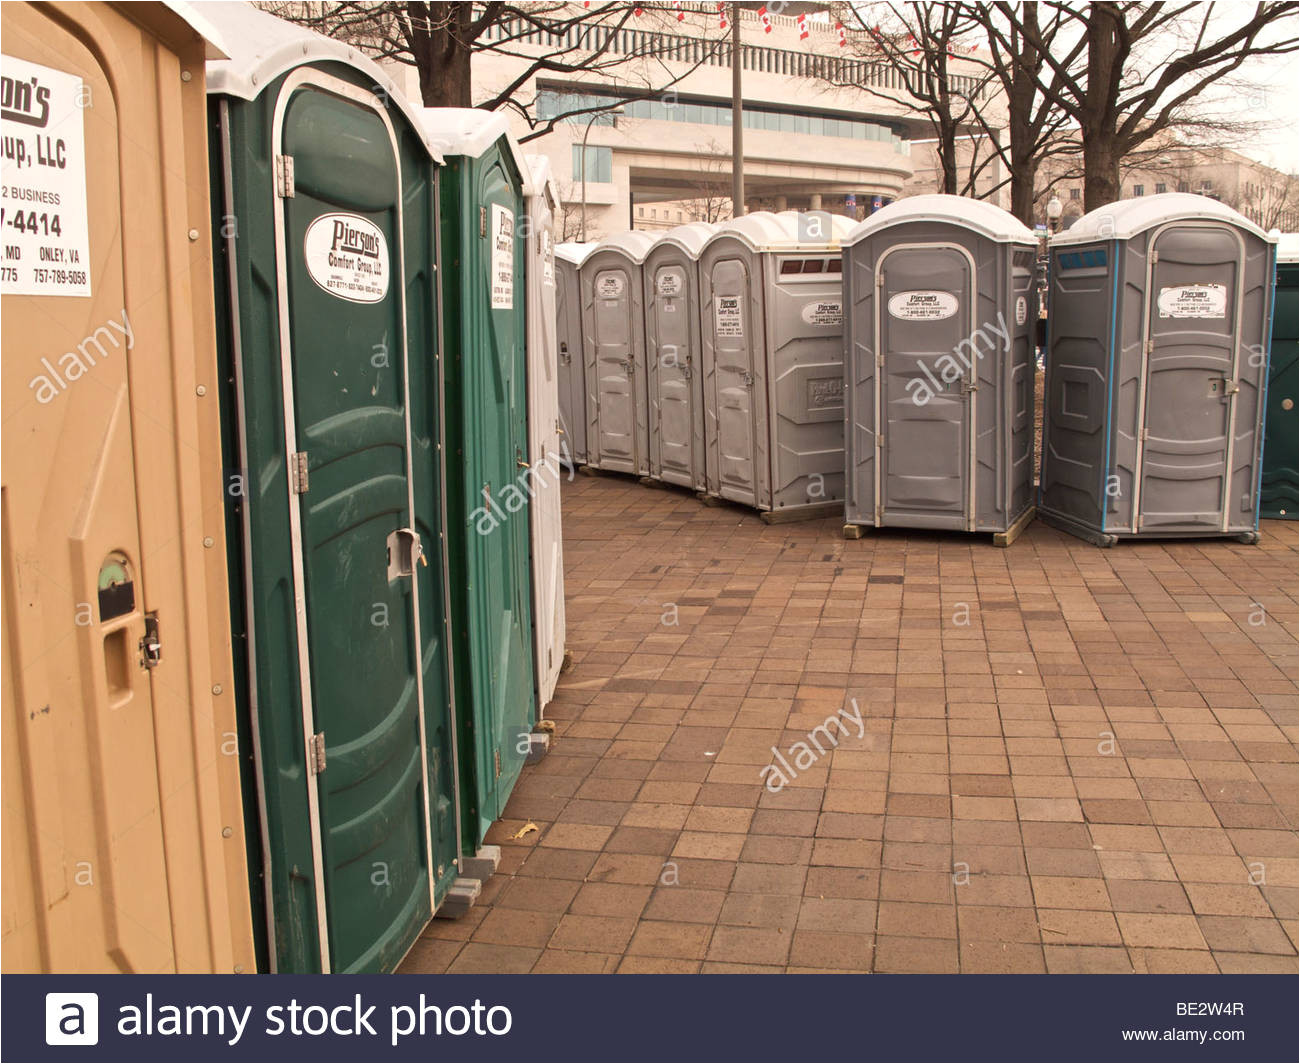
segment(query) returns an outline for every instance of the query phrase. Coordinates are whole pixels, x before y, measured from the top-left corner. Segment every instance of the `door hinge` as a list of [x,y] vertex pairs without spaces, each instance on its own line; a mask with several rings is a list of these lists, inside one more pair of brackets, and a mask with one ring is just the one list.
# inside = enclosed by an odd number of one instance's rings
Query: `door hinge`
[[494,760],[495,778],[499,778],[501,774],[501,757],[499,748],[494,749]]
[[293,198],[295,194],[294,169],[294,158],[290,155],[278,155],[275,160],[274,169],[277,195],[283,198]]
[[479,221],[480,237],[486,237],[487,233],[487,209],[485,205],[480,205],[479,212]]
[[1145,354],[1149,356],[1154,352],[1154,340],[1152,339],[1145,340],[1144,349]]
[[146,613],[144,620],[145,627],[143,637],[139,640],[140,666],[146,670],[152,670],[161,662],[161,644],[159,632],[159,626],[157,613]]
[[1159,255],[1158,250],[1152,250],[1149,254],[1148,258],[1150,263],[1154,264],[1158,263],[1159,259]]
[[308,460],[308,452],[295,452],[291,457],[290,466],[290,473],[291,485],[293,494],[305,494],[308,490],[309,483]]
[[1140,440],[1143,442],[1147,441],[1149,434],[1149,428],[1143,427],[1140,431]]
[[1143,527],[1144,523],[1144,515],[1139,514],[1136,519],[1135,523],[1137,530],[1141,531]]
[[883,271],[878,271],[875,276],[875,283],[876,287],[883,287],[885,276]]
[[883,370],[885,366],[885,356],[883,352],[877,354],[876,359],[876,364],[877,368]]
[[881,450],[884,446],[884,432],[878,432],[875,437],[875,447]]
[[323,731],[312,735],[308,755],[308,763],[310,772],[314,775],[318,775],[324,772],[326,767],[326,756],[325,737]]

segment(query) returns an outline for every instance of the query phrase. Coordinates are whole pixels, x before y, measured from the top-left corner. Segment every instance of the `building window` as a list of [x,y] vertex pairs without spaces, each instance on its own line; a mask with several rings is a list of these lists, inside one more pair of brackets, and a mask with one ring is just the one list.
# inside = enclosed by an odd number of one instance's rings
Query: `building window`
[[1155,184],[1155,194],[1163,194],[1167,192],[1167,185],[1162,182]]
[[1145,193],[1145,186],[1142,184],[1135,184],[1133,187],[1133,197],[1142,197]]
[[1071,201],[1079,201],[1081,194],[1080,189],[1076,188],[1071,188],[1069,191],[1069,197]]
[[[590,182],[605,183],[612,183],[612,148],[607,146],[587,145],[586,150],[586,180]],[[583,146],[575,143],[572,147],[572,172],[574,180],[583,180],[582,163]]]
[[1188,193],[1190,190],[1188,182],[1184,181],[1177,182],[1177,191],[1180,193]]
[[645,217],[645,207],[638,207],[638,217]]
[[650,216],[652,219],[657,218],[657,208],[651,208],[650,212]]
[[1211,191],[1213,186],[1211,181],[1207,179],[1208,180],[1202,180],[1200,184],[1200,189],[1203,193]]

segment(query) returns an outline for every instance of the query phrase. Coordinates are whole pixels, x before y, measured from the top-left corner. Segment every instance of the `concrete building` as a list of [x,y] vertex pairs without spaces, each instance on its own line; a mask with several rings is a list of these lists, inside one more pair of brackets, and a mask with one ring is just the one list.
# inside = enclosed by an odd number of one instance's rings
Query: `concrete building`
[[[1170,141],[1165,146],[1147,147],[1120,166],[1122,199],[1169,192],[1187,192],[1205,195],[1228,205],[1265,230],[1276,228],[1288,233],[1298,230],[1297,175],[1284,173],[1229,148],[1188,146]],[[1061,156],[1047,162],[1039,173],[1042,190],[1038,197],[1040,213],[1054,192],[1064,206],[1062,225],[1066,228],[1084,213],[1082,159],[1076,156]]]
[[[584,40],[578,27],[559,38],[509,22],[492,28],[495,40],[508,39],[510,55],[480,50],[473,59],[474,99],[488,99],[519,79],[536,57],[566,46],[576,49],[606,48],[621,61],[598,71],[530,74],[513,94],[536,119],[561,118],[550,133],[527,142],[527,150],[549,156],[563,203],[556,222],[559,240],[582,239],[583,202],[589,241],[626,228],[664,229],[688,221],[731,217],[731,103],[730,30],[721,29],[717,4],[649,5],[620,31],[598,30]],[[928,136],[928,122],[912,110],[889,64],[855,55],[853,46],[841,47],[834,25],[825,15],[808,17],[805,38],[795,15],[770,15],[770,32],[755,11],[741,11],[744,116],[744,157],[747,209],[821,209],[857,217],[901,195],[914,170],[909,148],[914,138]],[[393,67],[415,98],[419,96],[413,68]],[[580,113],[622,99],[623,115]],[[517,112],[509,117],[520,140],[534,130]],[[646,99],[646,86],[669,83],[672,88]],[[862,87],[836,87],[845,80]]]

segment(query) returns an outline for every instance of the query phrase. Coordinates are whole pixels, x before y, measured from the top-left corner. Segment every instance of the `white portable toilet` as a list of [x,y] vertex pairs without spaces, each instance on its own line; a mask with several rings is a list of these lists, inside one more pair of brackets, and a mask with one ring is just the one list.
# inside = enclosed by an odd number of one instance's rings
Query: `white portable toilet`
[[587,402],[587,462],[595,468],[644,476],[649,474],[645,341],[642,281],[642,263],[655,239],[645,232],[628,231],[599,242],[581,265],[580,277]]
[[864,526],[992,532],[997,546],[1008,546],[1033,517],[1034,333],[1039,311],[1034,272],[1038,245],[1033,233],[1012,215],[991,203],[950,195],[922,195],[903,198],[861,221],[844,240],[846,320],[846,537],[857,538]]
[[1227,536],[1256,542],[1276,235],[1266,233],[1229,206],[1201,195],[1168,193],[1117,202],[1090,212],[1050,241],[1051,308],[1045,384],[1039,514],[1046,521],[1098,545],[1111,546],[1120,538]]
[[706,490],[704,422],[698,276],[698,255],[704,244],[719,228],[715,223],[695,222],[670,229],[655,242],[643,264],[649,431],[649,477],[701,492]]
[[592,243],[563,243],[555,246],[556,320],[557,325],[559,414],[567,462],[574,467],[587,463],[587,400],[579,269],[596,244]]
[[786,213],[757,212],[721,225],[700,251],[699,262],[707,494],[756,507],[767,521],[842,511],[844,479],[844,431],[841,257],[839,240],[854,226],[852,219],[821,213]]
[[566,636],[561,515],[561,478],[566,474],[562,459],[566,443],[560,432],[555,248],[552,227],[560,199],[547,156],[528,155],[529,184],[525,188],[526,229],[525,234],[526,342],[529,483],[531,488],[530,533],[536,684],[540,717],[553,696],[563,661]]

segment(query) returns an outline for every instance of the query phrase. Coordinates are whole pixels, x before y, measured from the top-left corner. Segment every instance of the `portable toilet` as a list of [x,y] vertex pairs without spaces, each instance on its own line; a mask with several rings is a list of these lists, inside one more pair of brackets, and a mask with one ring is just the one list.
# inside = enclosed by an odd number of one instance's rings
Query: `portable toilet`
[[438,164],[412,112],[385,73],[354,49],[237,2],[201,6],[229,43],[230,58],[207,65],[218,332],[228,481],[226,494],[233,629],[243,666],[236,675],[252,748],[269,970],[285,972],[391,970],[438,907],[457,874],[455,736],[446,629],[441,402],[436,333],[434,197]]
[[599,242],[586,257],[579,270],[587,420],[587,463],[595,468],[644,476],[649,474],[648,407],[642,279],[642,263],[655,239],[643,231],[628,231]]
[[1297,399],[1297,321],[1300,311],[1297,295],[1297,274],[1300,269],[1300,234],[1285,234],[1280,237],[1277,253],[1276,282],[1270,346],[1263,466],[1261,481],[1261,517],[1296,520],[1300,500],[1298,496],[1298,448]]
[[1102,546],[1134,536],[1236,536],[1248,542],[1256,541],[1268,325],[1271,313],[1275,240],[1232,209],[1205,196],[1173,193],[1122,201],[1090,212],[1050,241],[1049,338],[1046,369],[1039,513],[1046,521]]
[[440,192],[441,325],[445,354],[444,362],[451,609],[458,720],[462,728],[463,851],[476,852],[489,825],[500,817],[527,756],[536,713],[530,572],[529,442],[527,433],[526,292],[521,218],[525,217],[524,193],[530,190],[527,167],[502,115],[477,109],[426,109],[420,114],[426,132],[446,157]]
[[713,223],[697,222],[675,227],[655,241],[643,265],[648,400],[649,477],[701,492],[706,490],[704,450],[704,421],[698,275],[698,255],[705,242],[719,228]]
[[721,225],[699,252],[699,270],[707,493],[760,509],[765,520],[842,512],[844,464],[841,240],[854,225],[848,218],[820,213],[786,213],[755,212]]
[[540,715],[553,696],[563,662],[565,642],[565,613],[561,513],[561,479],[566,473],[562,458],[565,451],[559,415],[555,244],[551,228],[560,201],[547,156],[530,155],[525,158],[530,170],[531,195],[526,197],[527,214],[525,268],[527,319],[528,485],[531,497],[530,513],[534,646],[534,666],[537,688],[537,708]]
[[244,844],[239,758],[227,755],[236,726],[221,509],[208,505],[223,491],[213,321],[203,63],[225,47],[221,34],[186,4],[102,3],[65,5],[13,4],[3,8],[5,260],[0,282],[3,330],[4,667],[3,722],[3,968],[6,973],[226,973],[253,970],[256,964]]
[[572,467],[587,463],[587,422],[585,370],[579,273],[582,263],[594,247],[595,243],[563,243],[555,246],[556,319],[557,323],[559,410],[566,462]]
[[849,309],[845,330],[846,458],[845,534],[856,539],[864,526],[993,532],[998,545],[1008,545],[1033,516],[1035,333],[1039,299],[1035,283],[1036,241],[1033,232],[1007,212],[987,202],[950,195],[918,195],[896,201],[858,224],[844,240],[845,301]]

